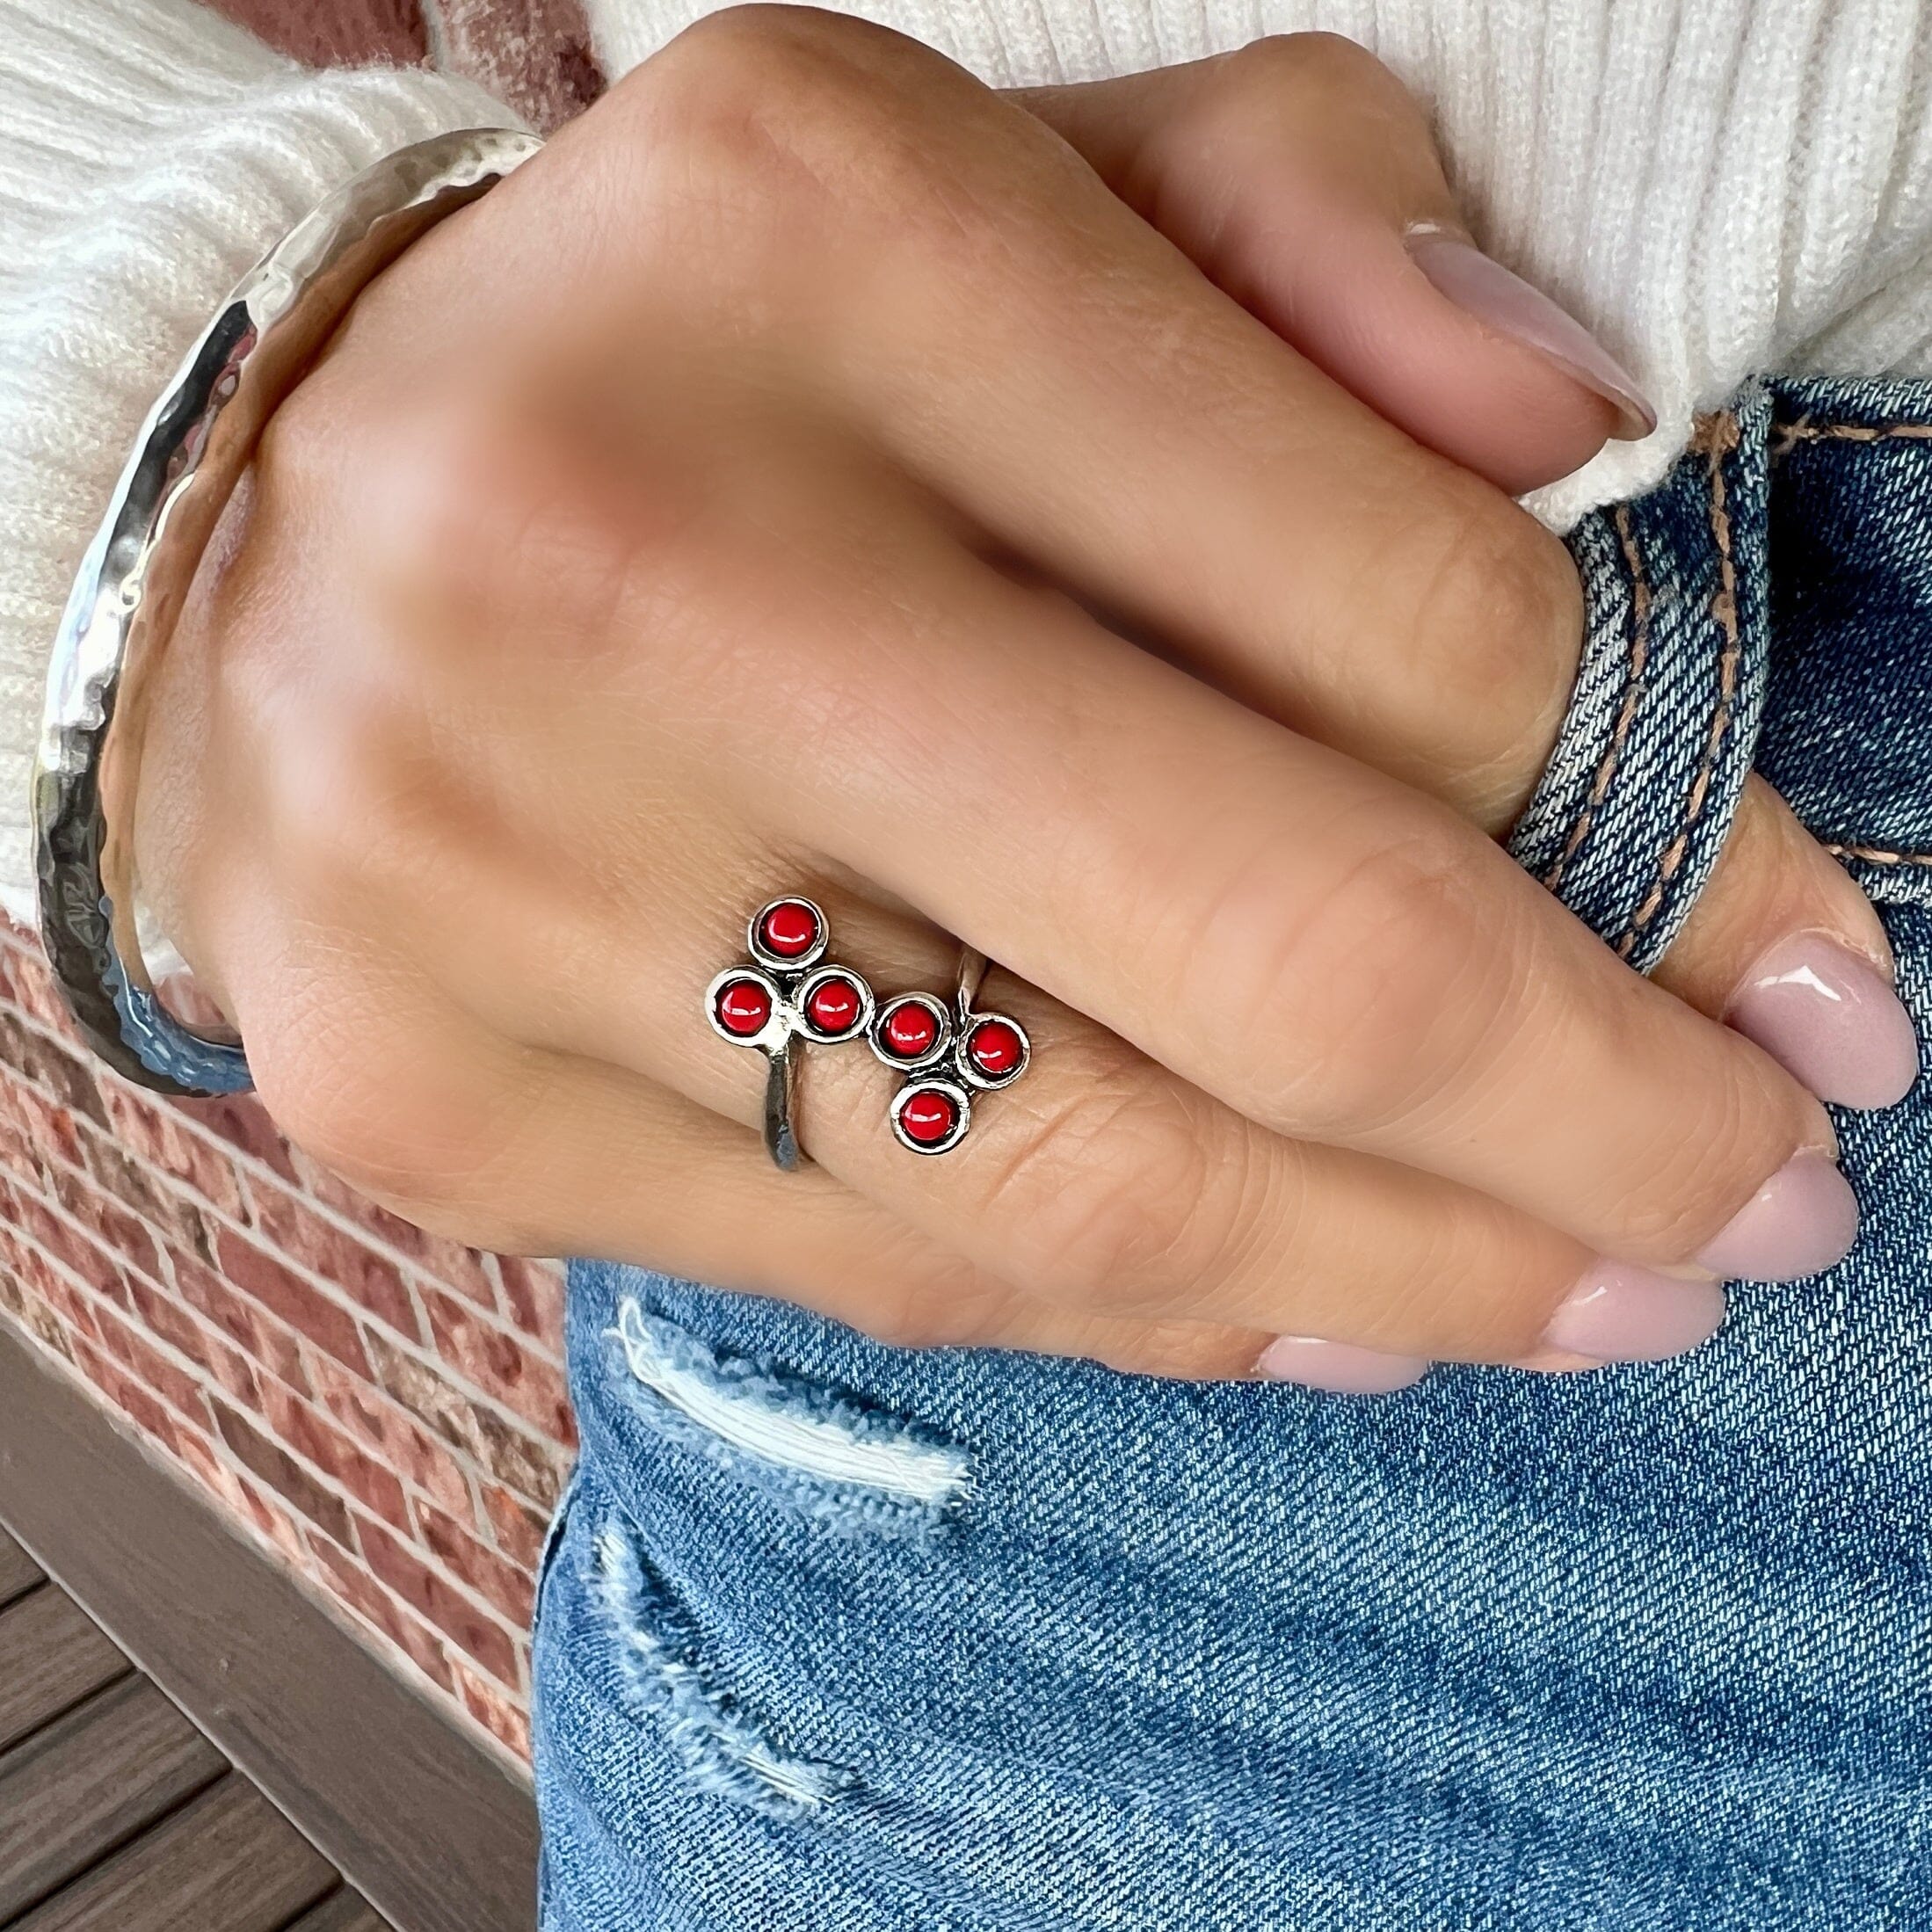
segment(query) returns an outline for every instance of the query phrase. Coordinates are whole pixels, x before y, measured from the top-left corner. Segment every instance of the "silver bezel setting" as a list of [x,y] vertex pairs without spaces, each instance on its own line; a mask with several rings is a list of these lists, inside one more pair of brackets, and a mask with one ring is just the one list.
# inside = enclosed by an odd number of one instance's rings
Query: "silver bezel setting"
[[[897,1072],[913,1077],[943,1063],[952,1046],[956,1027],[948,1005],[935,995],[916,991],[896,995],[879,1004],[868,1039],[876,1059]],[[933,1016],[936,1028],[933,1044],[916,1058],[907,1058],[892,1052],[884,1042],[883,1029],[894,1011],[908,1006],[918,1006]]]
[[[812,1044],[831,1046],[849,1042],[868,1033],[875,1014],[876,1000],[864,976],[838,962],[829,962],[807,973],[796,984],[790,999],[795,1011],[794,1025],[800,1037]],[[854,986],[859,997],[859,1015],[848,1028],[831,1033],[819,1028],[810,1016],[810,1001],[816,988],[835,978]]]
[[[1026,1071],[1030,1062],[1030,1041],[1025,1028],[1008,1014],[987,1012],[972,1013],[962,1024],[953,1053],[955,1065],[962,1081],[981,1092],[995,1092],[1013,1085]],[[969,1049],[973,1034],[983,1026],[996,1023],[1010,1028],[1020,1043],[1020,1057],[1013,1066],[1003,1073],[989,1074],[972,1063]]]
[[[705,1012],[714,1032],[731,1045],[772,1052],[781,1047],[794,1029],[785,991],[774,976],[756,966],[741,964],[726,969],[715,977],[707,989]],[[718,1015],[718,1002],[728,985],[743,982],[755,983],[766,992],[771,1002],[771,1014],[757,1034],[744,1035],[729,1030]]]
[[[816,903],[798,894],[783,894],[766,903],[750,918],[746,932],[747,948],[754,961],[767,970],[789,979],[807,973],[824,960],[830,940],[830,926],[824,912]],[[795,956],[779,954],[766,944],[760,934],[766,918],[779,907],[792,904],[804,907],[815,919],[817,935],[813,944]]]
[[[949,1079],[924,1076],[911,1079],[894,1098],[890,1112],[892,1131],[901,1145],[921,1156],[940,1156],[954,1149],[964,1137],[971,1125],[971,1094],[967,1087]],[[954,1104],[956,1112],[953,1127],[943,1139],[930,1143],[920,1142],[906,1131],[902,1115],[915,1098],[927,1093],[939,1093]]]

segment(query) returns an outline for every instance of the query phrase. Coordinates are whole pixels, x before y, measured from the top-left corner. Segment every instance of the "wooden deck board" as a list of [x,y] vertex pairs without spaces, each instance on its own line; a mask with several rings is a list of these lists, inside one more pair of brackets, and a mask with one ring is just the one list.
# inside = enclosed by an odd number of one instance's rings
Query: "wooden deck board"
[[125,1846],[16,1923],[14,1932],[283,1932],[292,1918],[328,1894],[339,1882],[332,1868],[245,1779],[232,1771],[153,1829]]
[[28,1554],[4,1529],[0,1529],[0,1607],[4,1607],[42,1581],[42,1572]]
[[139,1672],[71,1599],[0,1530],[0,1588],[20,1586],[0,1613],[0,1932],[393,1932],[329,1863],[150,1680]]
[[28,1909],[223,1775],[226,1761],[148,1681],[132,1674],[105,1689],[0,1758],[0,1925]]
[[287,1932],[390,1932],[383,1921],[357,1895],[345,1889],[310,1911],[287,1928]]
[[0,1612],[0,1751],[4,1751],[129,1670],[128,1661],[78,1607],[55,1587],[43,1583]]
[[527,1779],[394,1678],[389,1669],[191,1488],[143,1454],[0,1315],[0,1519],[122,1649],[371,1900],[384,1918],[408,1932],[532,1932],[538,1857],[535,1810]]

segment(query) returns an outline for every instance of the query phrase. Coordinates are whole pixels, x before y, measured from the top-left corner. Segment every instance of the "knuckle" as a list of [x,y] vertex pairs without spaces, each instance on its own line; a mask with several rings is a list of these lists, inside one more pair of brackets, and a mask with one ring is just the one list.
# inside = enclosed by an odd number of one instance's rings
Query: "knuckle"
[[1138,1069],[1083,1082],[1076,1072],[1064,1099],[1049,1114],[1011,1123],[1020,1140],[988,1189],[987,1208],[1010,1224],[1023,1256],[1022,1274],[1035,1291],[1071,1308],[1103,1313],[1183,1296],[1195,1266],[1202,1203],[1221,1180],[1210,1173],[1208,1140],[1171,1089]]
[[1259,112],[1276,119],[1295,98],[1315,95],[1329,102],[1340,94],[1413,99],[1405,87],[1387,66],[1360,43],[1332,32],[1312,31],[1266,35],[1223,57],[1219,78],[1227,98],[1244,113]]
[[1238,879],[1203,926],[1209,941],[1195,951],[1195,982],[1184,993],[1254,1045],[1242,1110],[1276,1129],[1353,1140],[1405,1119],[1466,1073],[1514,989],[1505,967],[1514,953],[1507,905],[1499,904],[1482,846],[1448,838],[1431,815],[1391,813],[1385,800],[1371,806],[1373,836],[1336,842],[1347,853],[1329,875],[1286,904],[1277,868],[1264,861]]
[[347,1020],[348,1006],[331,1000],[323,1011],[285,1016],[299,1021],[267,1029],[268,1051],[251,1050],[251,1064],[264,1102],[287,1138],[351,1186],[422,1224],[475,1240],[483,1233],[514,1244],[521,1235],[493,1204],[489,1174],[502,1157],[509,1131],[506,1110],[498,1104],[481,1104],[474,1085],[418,1041],[396,1036],[372,1041],[367,1025]]
[[465,813],[440,759],[408,724],[381,704],[345,700],[314,706],[298,730],[279,731],[271,808],[277,868],[286,887],[318,926],[360,931],[396,908],[426,907],[475,883],[472,871],[455,847],[454,832]]
[[1398,600],[1399,630],[1408,636],[1418,688],[1463,693],[1470,701],[1454,708],[1459,733],[1480,733],[1480,740],[1455,747],[1459,767],[1498,759],[1540,763],[1571,692],[1585,622],[1581,587],[1573,563],[1562,543],[1520,509],[1472,477],[1446,476],[1431,512],[1408,519],[1403,540],[1384,554],[1386,592]]
[[915,41],[872,22],[801,7],[745,4],[710,14],[686,29],[617,91],[647,123],[653,147],[676,157],[677,172],[659,178],[696,187],[708,200],[725,200],[766,241],[784,238],[795,250],[798,222],[815,209],[831,222],[859,200],[931,176],[933,140],[921,141],[914,100],[947,63]]

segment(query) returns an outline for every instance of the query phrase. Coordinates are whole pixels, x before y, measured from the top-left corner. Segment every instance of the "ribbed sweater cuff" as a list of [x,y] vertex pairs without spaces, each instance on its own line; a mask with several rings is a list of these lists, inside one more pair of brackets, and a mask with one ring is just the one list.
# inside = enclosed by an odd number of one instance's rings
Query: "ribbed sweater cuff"
[[389,150],[455,127],[518,125],[512,113],[473,84],[421,70],[377,69],[317,73],[294,65],[187,0],[0,0],[0,906],[25,923],[33,919],[28,794],[47,657],[70,581],[141,422],[186,349],[252,262],[334,188]]

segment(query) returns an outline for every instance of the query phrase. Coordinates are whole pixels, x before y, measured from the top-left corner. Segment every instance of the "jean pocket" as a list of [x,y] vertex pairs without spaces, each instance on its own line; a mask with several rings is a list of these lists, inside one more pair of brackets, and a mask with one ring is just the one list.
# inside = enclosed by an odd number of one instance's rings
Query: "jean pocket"
[[1730,408],[1704,420],[1690,451],[1656,491],[1587,516],[1569,539],[1585,589],[1589,617],[1573,698],[1549,763],[1510,839],[1511,853],[1637,970],[1652,970],[1689,918],[1718,859],[1755,756],[1767,701],[1770,623],[1768,585],[1770,393],[1755,386]]

